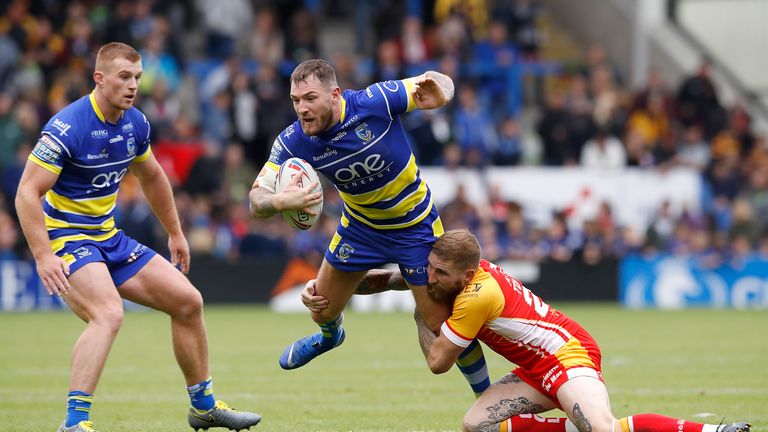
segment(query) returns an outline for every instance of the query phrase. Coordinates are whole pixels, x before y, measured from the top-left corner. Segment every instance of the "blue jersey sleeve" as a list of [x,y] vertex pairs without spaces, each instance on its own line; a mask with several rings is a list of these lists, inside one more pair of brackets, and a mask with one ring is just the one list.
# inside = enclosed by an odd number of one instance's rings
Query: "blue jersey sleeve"
[[286,160],[291,157],[301,157],[295,153],[297,149],[295,136],[297,124],[295,123],[289,126],[279,134],[273,143],[267,165],[267,167],[277,171],[280,165]]
[[391,118],[403,113],[413,110],[416,106],[411,93],[415,83],[410,79],[403,80],[393,80],[375,83],[371,85],[364,90],[356,92],[354,96],[360,106],[370,109],[372,111],[379,111],[384,113]]
[[78,129],[77,125],[73,128],[71,120],[63,116],[57,115],[48,122],[44,127],[38,140],[29,157],[29,160],[55,174],[60,174],[65,163],[71,156],[71,152],[75,150],[77,141],[73,138]]
[[136,156],[134,161],[141,162],[149,158],[151,151],[150,141],[151,127],[145,115],[136,109],[133,124],[136,124],[136,143],[132,144],[136,146],[135,152]]

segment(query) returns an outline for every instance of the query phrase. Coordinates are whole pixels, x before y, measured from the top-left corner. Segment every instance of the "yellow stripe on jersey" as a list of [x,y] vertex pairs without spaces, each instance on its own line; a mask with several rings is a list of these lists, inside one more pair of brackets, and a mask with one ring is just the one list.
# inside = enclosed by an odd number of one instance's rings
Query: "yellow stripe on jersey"
[[51,249],[54,254],[63,248],[67,242],[77,241],[84,240],[90,240],[98,242],[108,240],[120,231],[114,227],[110,232],[103,234],[99,235],[79,234],[70,235],[57,238],[51,241]]
[[97,104],[95,97],[95,90],[91,92],[89,96],[89,100],[94,111],[97,116],[101,122],[106,123],[106,122],[105,118]]
[[62,168],[45,162],[41,160],[32,153],[28,157],[28,159],[36,164],[49,171],[57,175],[61,173]]
[[363,207],[356,204],[352,199],[344,200],[347,205],[361,214],[371,219],[387,219],[399,217],[404,215],[414,208],[419,204],[423,202],[427,194],[427,184],[422,181],[416,191],[402,199],[399,203],[386,209]]
[[75,200],[69,198],[58,194],[51,190],[46,193],[46,199],[51,206],[60,211],[81,215],[98,217],[107,215],[111,212],[116,202],[117,196],[117,191],[112,194],[103,197]]
[[115,225],[114,217],[109,218],[99,225],[93,224],[79,224],[75,223],[52,218],[45,214],[45,225],[48,230],[66,228],[96,230],[105,231],[113,229]]
[[555,353],[555,356],[565,369],[577,366],[583,366],[595,368],[596,366],[588,354],[587,350],[582,346],[578,340],[574,338],[570,338],[567,343],[558,349]]
[[271,161],[267,161],[265,165],[265,167],[269,168],[275,171],[279,171],[279,168],[280,166]]
[[402,80],[405,86],[406,94],[407,92],[408,103],[406,112],[409,112],[417,108],[415,102],[415,100],[412,93],[415,86],[415,80],[411,78]]
[[413,219],[407,222],[402,223],[398,224],[389,224],[383,225],[374,223],[355,214],[351,212],[346,203],[345,206],[347,211],[353,218],[375,229],[395,229],[406,228],[414,225],[418,223],[428,216],[433,206],[433,202],[431,198],[429,204],[425,209],[424,212]]
[[149,144],[146,151],[141,155],[136,156],[133,161],[134,162],[143,162],[147,160],[151,154],[151,147]]
[[[355,195],[342,192],[339,192],[341,197],[345,202],[360,205],[368,205],[390,199],[395,197],[404,189],[415,181],[417,177],[418,167],[416,163],[415,157],[412,153],[406,166],[393,180],[381,187],[372,191]],[[421,198],[423,199],[426,194],[426,188]]]
[[345,120],[346,116],[346,100],[342,97],[340,97],[341,103],[341,110],[339,124],[343,124]]

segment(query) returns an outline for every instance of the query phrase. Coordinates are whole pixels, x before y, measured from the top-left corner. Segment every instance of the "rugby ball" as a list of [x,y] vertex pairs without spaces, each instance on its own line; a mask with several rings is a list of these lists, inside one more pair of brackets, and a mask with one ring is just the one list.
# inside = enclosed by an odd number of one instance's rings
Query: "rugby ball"
[[[316,188],[311,192],[322,192],[322,187],[319,181],[318,175],[311,165],[301,158],[292,157],[283,162],[278,171],[276,185],[276,192],[281,192],[287,187],[295,176],[302,176],[298,184],[302,188],[306,188],[316,181],[318,182]],[[302,210],[288,210],[281,212],[283,219],[296,229],[306,230],[312,227],[317,221],[322,210],[323,204],[322,200],[318,203],[310,208],[317,214],[310,215]]]

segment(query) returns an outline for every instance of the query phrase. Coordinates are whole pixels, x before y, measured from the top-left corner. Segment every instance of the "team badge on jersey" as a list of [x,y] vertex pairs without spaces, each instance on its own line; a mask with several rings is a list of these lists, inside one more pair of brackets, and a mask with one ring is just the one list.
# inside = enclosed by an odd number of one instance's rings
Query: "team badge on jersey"
[[343,262],[346,262],[354,251],[355,250],[352,246],[347,243],[342,243],[339,247],[336,253],[337,258]]
[[355,130],[357,136],[366,143],[371,141],[376,136],[368,128],[367,123],[363,123],[356,127]]
[[136,149],[135,144],[135,139],[130,137],[127,141],[127,148],[128,156],[130,157],[135,156]]

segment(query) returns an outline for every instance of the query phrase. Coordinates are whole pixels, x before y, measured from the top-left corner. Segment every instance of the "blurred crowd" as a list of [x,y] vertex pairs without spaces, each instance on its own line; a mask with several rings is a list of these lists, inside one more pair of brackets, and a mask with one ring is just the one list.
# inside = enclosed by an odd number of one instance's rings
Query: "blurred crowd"
[[[525,81],[535,87],[520,107],[511,98],[509,71],[520,65],[539,65],[547,42],[539,21],[544,12],[537,0],[395,0],[391,1],[243,0],[79,0],[61,1],[9,0],[0,18],[0,257],[29,257],[13,208],[16,185],[42,125],[58,110],[91,91],[95,52],[102,43],[116,40],[134,45],[142,55],[144,72],[137,105],[152,123],[153,150],[174,184],[177,206],[193,252],[231,260],[247,257],[299,257],[311,263],[319,262],[338,221],[340,201],[332,186],[326,185],[324,215],[314,229],[297,233],[278,217],[254,221],[249,218],[246,195],[277,134],[295,119],[288,95],[288,77],[296,62],[322,56],[335,65],[341,88],[360,89],[374,81],[403,78],[433,67],[453,77],[457,86],[455,101],[441,110],[408,113],[404,118],[419,163],[453,170],[462,167],[481,169],[489,165],[583,166],[616,171],[630,167],[662,171],[681,166],[700,171],[707,192],[700,211],[675,214],[665,202],[643,233],[621,225],[608,203],[581,226],[572,226],[567,209],[554,213],[548,225],[538,226],[527,219],[524,203],[504,201],[496,187],[488,185],[489,206],[477,207],[468,201],[461,187],[452,201],[438,204],[446,229],[467,226],[479,235],[487,258],[598,262],[634,252],[664,252],[692,255],[711,265],[761,256],[768,260],[768,142],[751,128],[750,116],[739,103],[724,107],[710,76],[711,63],[704,58],[699,69],[679,83],[668,83],[652,69],[643,88],[632,89],[598,43],[557,62],[559,67]],[[164,236],[133,177],[124,178],[117,209],[117,224],[137,240],[162,252]],[[329,23],[348,23],[353,40],[331,40],[321,52],[322,28]]]

